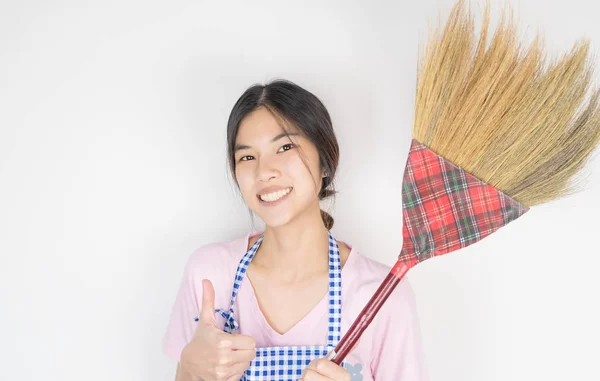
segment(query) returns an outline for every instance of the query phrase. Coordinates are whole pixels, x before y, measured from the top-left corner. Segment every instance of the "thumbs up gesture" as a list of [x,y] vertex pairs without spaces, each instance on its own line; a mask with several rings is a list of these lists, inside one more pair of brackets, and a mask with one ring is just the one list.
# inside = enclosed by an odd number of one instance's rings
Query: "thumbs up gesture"
[[213,286],[209,279],[202,280],[203,291],[202,304],[197,327],[192,339],[182,350],[180,363],[182,375],[186,379],[198,381],[238,381],[242,376],[256,355],[256,344],[254,339],[248,335],[228,334],[217,326],[215,316],[215,294]]

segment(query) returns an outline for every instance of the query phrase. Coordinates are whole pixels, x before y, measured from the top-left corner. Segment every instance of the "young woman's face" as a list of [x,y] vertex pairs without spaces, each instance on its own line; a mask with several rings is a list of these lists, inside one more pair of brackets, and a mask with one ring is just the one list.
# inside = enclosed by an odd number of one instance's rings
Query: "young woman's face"
[[[269,226],[279,226],[287,223],[297,215],[316,207],[316,212],[320,209],[318,202],[318,191],[321,185],[323,172],[319,167],[318,153],[314,145],[294,127],[288,128],[289,139],[283,134],[283,130],[273,115],[264,108],[260,108],[243,118],[234,144],[243,148],[235,151],[235,173],[243,197],[249,208]],[[260,199],[258,195],[265,195],[264,199]]]

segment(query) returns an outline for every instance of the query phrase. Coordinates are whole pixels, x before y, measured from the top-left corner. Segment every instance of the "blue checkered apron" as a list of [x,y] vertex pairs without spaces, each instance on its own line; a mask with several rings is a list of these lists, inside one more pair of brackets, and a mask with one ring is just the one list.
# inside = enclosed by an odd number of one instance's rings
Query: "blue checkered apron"
[[[312,360],[324,357],[339,343],[340,339],[342,306],[341,305],[341,273],[339,249],[335,239],[329,231],[329,296],[327,345],[271,347],[256,348],[256,357],[239,381],[298,381],[304,369]],[[229,311],[221,309],[215,310],[226,319],[224,332],[232,333],[238,330],[239,326],[234,317],[234,304],[240,285],[248,267],[264,238],[264,233],[242,258],[237,269]]]

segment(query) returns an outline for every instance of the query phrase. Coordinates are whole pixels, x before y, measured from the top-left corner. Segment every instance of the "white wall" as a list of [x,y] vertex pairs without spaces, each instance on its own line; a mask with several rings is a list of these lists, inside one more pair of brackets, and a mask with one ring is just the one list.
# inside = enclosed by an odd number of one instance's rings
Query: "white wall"
[[[161,353],[161,342],[186,259],[195,248],[208,242],[239,237],[250,229],[248,214],[227,176],[225,156],[225,125],[233,103],[249,85],[278,77],[293,80],[321,97],[331,113],[341,148],[334,233],[371,257],[391,265],[401,246],[401,180],[410,141],[418,45],[424,41],[427,23],[447,14],[453,0],[424,1],[194,2],[102,1],[3,1],[0,12],[0,380],[171,380],[175,364]],[[532,209],[528,214],[475,246],[419,265],[408,274],[416,292],[429,369],[433,381],[600,379],[597,360],[600,331],[598,260],[600,160],[589,166],[586,190],[570,198]],[[594,52],[600,51],[599,6],[591,1],[513,0],[526,37],[538,27],[545,33],[549,54],[558,55],[584,34],[592,39]],[[502,2],[492,0],[494,15]]]

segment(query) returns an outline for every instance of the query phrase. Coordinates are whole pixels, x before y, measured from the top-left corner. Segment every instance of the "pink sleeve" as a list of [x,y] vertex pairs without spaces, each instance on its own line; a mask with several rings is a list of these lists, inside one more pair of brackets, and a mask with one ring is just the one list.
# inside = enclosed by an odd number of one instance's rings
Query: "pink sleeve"
[[169,321],[166,332],[163,338],[163,352],[175,361],[179,361],[182,349],[189,343],[196,329],[196,323],[193,319],[199,315],[202,293],[202,280],[198,275],[194,265],[196,256],[194,252],[189,258],[185,266],[182,280],[171,312]]
[[429,377],[426,368],[426,363],[422,346],[420,327],[416,308],[415,295],[406,277],[397,287],[381,309],[379,313],[386,311],[382,316],[383,320],[377,335],[384,339],[376,341],[375,354],[371,367],[374,380],[379,381],[395,380],[410,381],[428,381]]

